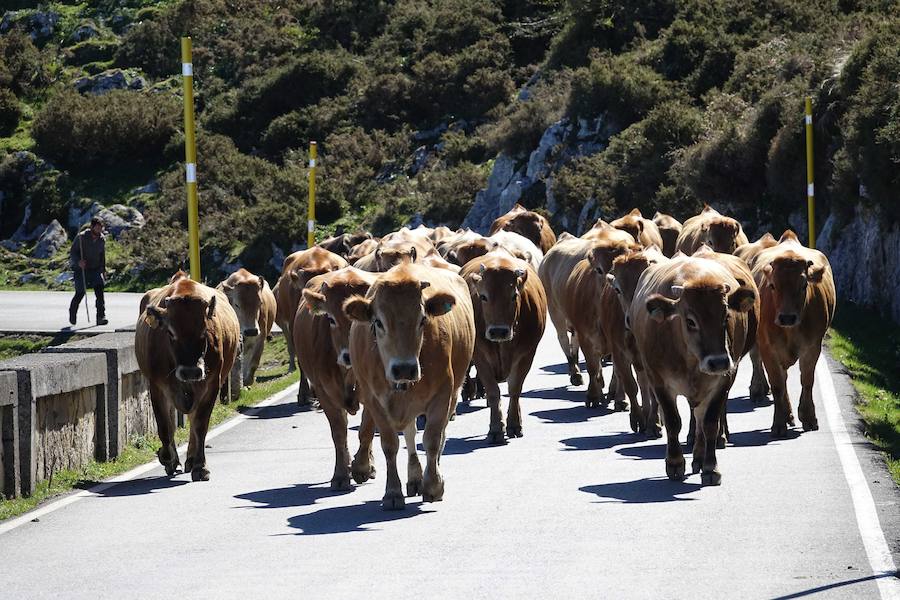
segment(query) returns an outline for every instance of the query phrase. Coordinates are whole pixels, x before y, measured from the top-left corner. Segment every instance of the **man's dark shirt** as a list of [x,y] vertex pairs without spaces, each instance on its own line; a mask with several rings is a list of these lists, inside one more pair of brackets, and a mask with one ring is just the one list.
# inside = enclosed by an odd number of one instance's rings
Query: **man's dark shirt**
[[78,268],[78,262],[83,258],[86,262],[85,270],[90,271],[97,271],[101,272],[105,271],[105,238],[102,234],[97,238],[94,237],[90,229],[86,229],[74,238],[70,253],[70,264],[73,269]]

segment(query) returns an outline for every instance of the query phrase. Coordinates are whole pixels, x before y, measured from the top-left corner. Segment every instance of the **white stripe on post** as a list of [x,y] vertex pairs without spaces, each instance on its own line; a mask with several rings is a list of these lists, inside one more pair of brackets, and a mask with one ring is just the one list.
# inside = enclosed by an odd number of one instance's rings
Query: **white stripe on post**
[[185,77],[191,76],[193,75],[192,70],[192,63],[182,63],[182,75]]
[[310,159],[309,162],[309,167],[311,168],[315,168],[316,166],[316,159]]
[[186,183],[196,183],[196,165],[193,163],[186,163],[185,168],[186,166]]
[[313,220],[308,220],[308,232],[313,232],[314,230],[315,225],[315,221]]
[[809,183],[807,189],[807,195],[810,197],[814,196],[814,185],[813,183]]
[[807,125],[811,125],[812,123],[812,115],[806,115],[805,118],[805,122]]

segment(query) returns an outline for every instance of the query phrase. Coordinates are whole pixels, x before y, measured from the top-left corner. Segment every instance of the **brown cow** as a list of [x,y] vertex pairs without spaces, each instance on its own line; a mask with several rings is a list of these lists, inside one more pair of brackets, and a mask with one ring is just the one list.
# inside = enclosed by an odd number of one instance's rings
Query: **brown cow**
[[670,258],[675,254],[677,239],[682,230],[682,223],[671,216],[667,214],[656,212],[652,220],[656,225],[659,231],[663,241],[662,252],[665,256]]
[[731,254],[741,245],[749,243],[747,237],[744,233],[739,222],[731,217],[724,216],[710,206],[706,206],[700,213],[684,222],[682,230],[676,241],[676,251],[680,251],[687,255],[693,254],[701,245],[706,244],[717,252]]
[[[479,378],[485,387],[488,404],[491,410],[488,443],[506,444],[506,437],[522,437],[522,419],[519,399],[523,383],[530,368],[546,322],[546,296],[536,271],[525,261],[511,257],[505,251],[495,251],[468,262],[460,273],[468,283],[475,313],[476,338],[474,356]],[[509,406],[505,435],[498,383],[508,381]]]
[[224,292],[236,314],[241,325],[243,362],[242,363],[242,381],[245,386],[251,386],[255,381],[255,376],[266,341],[269,337],[275,320],[276,306],[275,296],[264,278],[241,268],[218,285],[216,289]]
[[180,464],[174,440],[176,409],[190,417],[190,432],[185,471],[190,471],[193,481],[209,480],[209,471],[206,466],[205,442],[210,416],[220,389],[227,380],[240,345],[240,326],[237,316],[223,293],[183,277],[152,296],[137,322],[135,336],[135,354],[142,373],[147,379],[159,437],[162,445],[157,454],[168,475],[173,475]]
[[654,245],[659,248],[663,248],[663,240],[659,230],[654,221],[644,218],[639,208],[635,208],[624,216],[611,222],[610,225],[616,228],[627,232],[640,244],[646,248]]
[[[343,310],[343,304],[349,297],[365,294],[377,276],[351,267],[314,277],[306,286],[293,323],[293,333],[300,366],[317,392],[319,403],[328,420],[335,449],[335,465],[330,489],[339,490],[350,489],[350,458],[347,443],[348,413],[355,414],[359,406],[353,390],[349,344],[350,321]],[[360,431],[360,436],[374,433],[374,424],[369,417]],[[360,483],[375,475],[373,470],[368,470],[363,478],[357,474],[353,475]],[[361,452],[371,453],[371,436],[364,450],[361,444]]]
[[419,229],[413,230],[405,227],[398,231],[390,233],[381,239],[374,252],[361,258],[354,264],[357,268],[371,272],[384,272],[402,262],[419,262],[425,257],[435,252],[435,248],[427,234]]
[[506,230],[516,232],[532,241],[545,255],[556,242],[556,237],[547,219],[539,214],[528,210],[517,203],[511,210],[496,219],[491,226],[490,235],[500,230]]
[[761,252],[778,244],[778,242],[768,231],[755,242],[744,244],[735,249],[734,255],[742,259],[752,270],[758,256]]
[[[668,261],[655,244],[640,251],[626,253],[615,258],[607,276],[607,285],[602,288],[600,299],[599,316],[600,332],[604,339],[603,346],[611,350],[617,383],[615,400],[627,395],[630,403],[630,423],[633,432],[645,432],[649,437],[661,438],[661,430],[656,405],[653,401],[632,340],[626,324],[626,316],[631,304],[640,276],[650,266]],[[638,364],[637,383],[632,373],[633,364]],[[638,385],[640,389],[642,404],[638,403]]]
[[[345,259],[325,249],[315,246],[309,249],[295,252],[285,258],[281,275],[273,291],[276,298],[276,322],[284,333],[289,356],[289,368],[292,372],[295,368],[295,352],[291,329],[296,311],[300,301],[302,291],[308,281],[313,277],[348,266]],[[310,404],[312,400],[308,382],[301,373],[298,401],[302,405]]]
[[374,252],[378,245],[380,239],[371,238],[363,241],[353,247],[346,258],[348,262],[352,264],[361,258]]
[[344,233],[340,235],[329,238],[318,243],[317,246],[325,249],[346,259],[348,258],[353,248],[367,240],[372,239],[372,233],[359,231],[354,233]]
[[[475,337],[473,310],[466,283],[460,276],[445,270],[405,263],[377,277],[365,297],[351,297],[344,305],[345,313],[355,321],[350,331],[350,354],[361,400],[377,425],[387,465],[387,483],[382,505],[386,510],[403,509],[405,501],[396,463],[399,441],[394,432],[405,431],[409,456],[407,492],[410,496],[422,493],[424,501],[439,501],[443,499],[444,482],[439,470],[439,459],[444,447],[446,425],[472,356]],[[427,466],[423,477],[415,447],[416,417],[425,413],[426,421],[423,441],[427,456]],[[365,464],[356,467],[365,472]]]
[[821,350],[822,340],[834,316],[836,297],[831,267],[824,253],[803,247],[793,231],[787,230],[776,245],[758,254],[753,271],[761,296],[761,313],[759,329],[759,351],[771,386],[775,409],[772,430],[773,437],[787,436],[787,428],[794,425],[792,409],[786,385],[787,369],[799,360],[802,387],[798,412],[804,431],[819,429],[812,395],[816,366]]
[[435,243],[437,251],[446,259],[455,264],[454,260],[450,258],[449,253],[454,249],[457,244],[473,239],[482,239],[484,236],[468,229],[460,229]]
[[650,387],[663,413],[667,435],[666,473],[670,479],[682,480],[685,475],[685,463],[678,437],[681,427],[681,420],[675,401],[677,395],[686,396],[698,424],[694,442],[692,467],[694,472],[702,470],[701,483],[716,486],[722,482],[715,455],[721,412],[736,374],[740,348],[733,342],[745,339],[748,332],[747,311],[758,305],[758,296],[751,280],[743,287],[722,263],[708,258],[678,256],[667,262],[651,266],[642,274],[627,316]]
[[454,233],[449,227],[443,226],[438,226],[433,229],[430,237],[432,241],[435,245],[444,239],[450,236]]
[[[579,342],[564,307],[567,281],[578,263],[590,255],[594,240],[618,240],[634,243],[633,238],[628,234],[612,227],[607,223],[600,221],[580,238],[564,236],[545,256],[538,271],[547,296],[549,313],[555,328],[560,345],[568,361],[570,381],[571,385],[582,385],[582,378],[578,366],[578,354]],[[606,268],[611,266],[612,257]]]

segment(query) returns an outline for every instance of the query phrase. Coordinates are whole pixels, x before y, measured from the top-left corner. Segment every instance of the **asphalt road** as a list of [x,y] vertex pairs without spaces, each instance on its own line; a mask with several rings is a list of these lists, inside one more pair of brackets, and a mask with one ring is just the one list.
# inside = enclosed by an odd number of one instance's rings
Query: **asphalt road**
[[[134,329],[138,316],[138,309],[142,293],[105,293],[106,315],[110,323],[104,326],[97,326],[94,293],[88,290],[87,300],[83,300],[79,308],[77,322],[73,328],[68,321],[68,306],[75,292],[33,291],[0,291],[0,333],[9,333],[14,332],[52,334],[62,332],[96,333],[109,332],[124,328]],[[88,301],[91,321],[87,321],[85,305]]]
[[[820,377],[830,369],[823,356],[815,397],[821,430],[778,441],[768,439],[773,406],[754,407],[746,398],[750,362],[744,361],[730,403],[731,444],[718,454],[724,485],[701,488],[697,474],[678,484],[665,479],[663,440],[644,440],[630,432],[627,414],[584,409],[582,390],[568,390],[562,355],[549,330],[524,389],[525,437],[498,448],[484,445],[489,418],[483,400],[463,408],[450,427],[442,463],[446,484],[445,501],[429,505],[412,498],[403,512],[383,512],[378,505],[384,490],[384,463],[379,443],[374,444],[379,478],[343,494],[328,491],[334,454],[324,414],[297,411],[290,393],[234,422],[209,442],[210,483],[189,483],[189,476],[164,477],[161,467],[150,467],[133,480],[70,496],[43,511],[0,525],[0,595],[4,598],[63,597],[310,598],[774,598],[820,597],[858,599],[900,597],[900,579],[881,572],[896,560],[900,538],[898,493],[876,455],[857,433],[845,380]],[[796,369],[789,378],[794,399],[800,392]]]

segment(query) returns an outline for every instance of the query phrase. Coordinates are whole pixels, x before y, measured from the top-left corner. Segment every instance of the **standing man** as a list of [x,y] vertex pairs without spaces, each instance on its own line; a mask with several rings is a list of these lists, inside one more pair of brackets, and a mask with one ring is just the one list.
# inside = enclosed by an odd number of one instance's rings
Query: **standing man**
[[91,220],[90,228],[83,231],[75,237],[70,252],[70,264],[73,270],[75,289],[75,295],[70,304],[69,311],[69,320],[72,325],[76,324],[78,306],[85,295],[85,285],[92,287],[96,297],[97,325],[104,325],[109,322],[105,317],[104,289],[105,279],[105,247],[104,224],[100,218],[95,216]]

